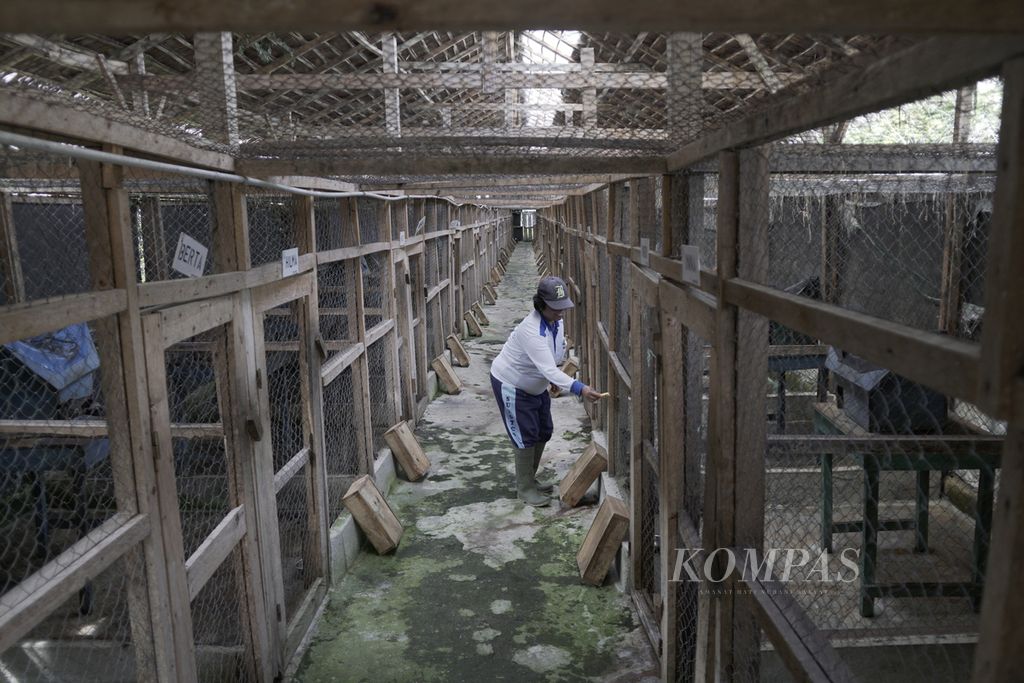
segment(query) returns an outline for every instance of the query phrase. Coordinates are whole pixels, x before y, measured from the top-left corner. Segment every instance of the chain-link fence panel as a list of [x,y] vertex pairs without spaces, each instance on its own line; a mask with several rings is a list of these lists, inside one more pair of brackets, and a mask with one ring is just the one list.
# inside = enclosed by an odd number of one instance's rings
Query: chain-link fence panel
[[[215,207],[211,183],[193,178],[169,175],[155,179],[153,173],[140,169],[125,169],[123,184],[129,195],[137,278],[142,282],[149,283],[197,276],[194,269],[184,273],[178,251],[187,250],[196,244],[209,251],[198,275],[207,275],[224,271],[223,263],[233,261],[218,253],[214,243]],[[234,226],[222,226],[223,230],[231,231]]]
[[317,275],[320,333],[324,341],[328,358],[333,357],[349,344],[357,342],[359,338],[357,309],[355,300],[356,284],[355,278],[358,278],[359,259],[346,260],[320,264],[317,268]]
[[0,151],[0,227],[3,239],[4,266],[0,275],[0,303],[10,304],[54,296],[81,293],[91,289],[92,281],[87,254],[85,220],[77,165],[68,157],[29,152],[5,146]]
[[[4,540],[0,545],[0,605],[6,610],[20,610],[48,580],[78,563],[125,523],[135,508],[134,482],[130,468],[124,467],[130,451],[123,409],[109,405],[103,391],[102,360],[118,350],[102,348],[110,340],[101,333],[115,323],[109,319],[77,324],[0,345],[0,529]],[[119,676],[131,676],[135,664],[127,597],[145,582],[134,549],[108,569],[87,578],[29,632],[0,655],[0,664],[9,675],[29,679],[52,674],[68,680],[80,674],[71,663],[73,657],[92,680],[119,680]],[[109,651],[112,643],[120,644],[120,651]]]
[[393,329],[368,348],[366,355],[369,373],[371,423],[373,430],[373,453],[387,446],[383,436],[385,431],[397,423],[398,417],[394,388],[397,382],[392,352],[396,337]]
[[391,251],[381,251],[362,256],[361,265],[363,284],[363,298],[365,325],[367,330],[392,317],[391,306],[391,293],[389,289],[390,276],[389,269],[393,266],[390,262]]
[[[61,603],[19,642],[0,654],[0,669],[8,680],[57,680],[73,682],[138,680],[138,651],[133,637],[129,596],[134,586],[144,581],[139,551],[130,552],[87,582],[89,601],[86,610],[81,594],[77,594]],[[5,607],[14,605],[11,594],[0,598]]]
[[246,210],[250,249],[251,266],[258,266],[281,261],[283,251],[297,246],[297,239],[295,227],[296,196],[291,194],[278,194],[265,191],[251,191],[246,197]]
[[256,663],[247,647],[244,630],[249,622],[244,603],[238,598],[244,590],[245,574],[242,563],[242,546],[236,546],[229,554],[194,598],[191,604],[191,616],[195,647],[196,663],[199,681],[213,683],[219,681],[255,681],[259,679],[253,668]]
[[356,476],[365,470],[367,447],[364,428],[361,389],[356,382],[357,370],[353,365],[344,370],[331,382],[323,387],[325,456],[328,485],[329,516],[332,521],[338,517],[344,509],[341,499]]

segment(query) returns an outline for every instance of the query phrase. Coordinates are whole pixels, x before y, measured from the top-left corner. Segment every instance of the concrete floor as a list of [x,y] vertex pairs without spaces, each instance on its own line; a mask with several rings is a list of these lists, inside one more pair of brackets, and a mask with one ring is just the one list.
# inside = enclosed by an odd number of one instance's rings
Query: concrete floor
[[[465,341],[472,366],[457,369],[465,387],[459,396],[443,396],[431,402],[416,432],[433,464],[427,479],[418,483],[397,481],[388,499],[406,529],[396,553],[379,557],[368,547],[330,594],[328,604],[294,678],[299,681],[657,681],[657,662],[627,599],[612,586],[593,588],[580,583],[574,557],[596,508],[561,509],[557,500],[548,508],[532,509],[515,500],[512,454],[489,384],[489,365],[514,325],[529,312],[537,278],[531,245],[524,242],[514,252],[496,305],[484,308],[491,322],[483,337]],[[570,396],[553,401],[555,432],[542,461],[541,478],[559,480],[589,441],[589,422],[580,403]]]

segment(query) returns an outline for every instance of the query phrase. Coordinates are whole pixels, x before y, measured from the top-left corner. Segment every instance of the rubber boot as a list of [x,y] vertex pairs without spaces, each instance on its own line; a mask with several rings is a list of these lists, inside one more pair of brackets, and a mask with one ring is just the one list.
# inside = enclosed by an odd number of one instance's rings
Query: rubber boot
[[550,504],[550,498],[546,495],[539,492],[536,487],[536,483],[533,476],[533,469],[534,449],[529,447],[524,449],[514,449],[515,457],[516,481],[518,498],[526,504],[536,507],[546,506]]
[[536,477],[536,473],[538,470],[546,442],[539,442],[533,446],[533,478],[538,491],[545,494],[551,494],[554,488],[553,484],[545,482],[539,482]]

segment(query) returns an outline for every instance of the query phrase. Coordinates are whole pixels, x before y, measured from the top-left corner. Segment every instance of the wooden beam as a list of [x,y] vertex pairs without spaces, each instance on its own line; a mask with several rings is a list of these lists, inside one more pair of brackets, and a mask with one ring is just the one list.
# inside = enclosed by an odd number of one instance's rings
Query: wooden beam
[[[752,599],[750,604],[755,608],[760,623],[794,680],[806,683],[819,682],[851,683],[856,680],[846,664],[840,657],[827,639],[789,592],[785,583],[743,575],[742,582]],[[745,556],[741,551],[737,551],[739,557]],[[760,556],[761,550],[759,546],[757,551]]]
[[707,78],[702,72],[704,54],[702,33],[673,33],[666,36],[667,79],[665,96],[669,122],[669,132],[674,140],[693,139],[703,128],[703,98],[700,92],[702,85],[702,75],[706,84]]
[[238,161],[239,172],[248,175],[320,175],[324,176],[345,175],[406,176],[411,168],[424,175],[506,174],[545,173],[576,173],[585,172],[631,174],[659,174],[665,172],[665,160],[659,157],[617,157],[590,155],[557,157],[541,155],[525,155],[505,156],[490,154],[469,155],[465,154],[437,155],[407,153],[375,156],[371,158],[252,159]]
[[748,57],[770,92],[774,93],[781,89],[784,85],[778,74],[772,69],[767,60],[750,35],[745,33],[734,35],[735,39],[747,54]]
[[[239,74],[235,77],[237,88],[244,91],[292,91],[315,90],[355,91],[395,88],[407,89],[424,88],[453,90],[470,89],[491,92],[498,89],[616,89],[664,90],[668,80],[664,73],[652,71],[620,72],[594,69],[586,71],[570,70],[561,73],[542,71],[529,72],[511,71],[411,72],[320,73],[268,74]],[[119,83],[133,87],[143,86],[147,89],[184,95],[202,92],[205,85],[190,75],[128,75],[118,77]],[[764,88],[762,79],[756,72],[738,71],[715,71],[702,74],[699,88],[720,90]],[[776,76],[780,83],[787,85],[802,80],[805,75],[780,71]],[[458,109],[458,104],[451,104],[452,109]]]
[[726,301],[860,356],[950,396],[977,403],[977,387],[980,350],[977,345],[844,309],[741,279],[730,279],[722,283]]
[[929,96],[996,73],[1001,62],[1024,52],[1024,41],[1019,38],[934,38],[874,63],[852,74],[838,78],[808,92],[752,114],[720,130],[708,133],[668,157],[668,170],[681,170],[722,150],[770,142],[798,132]]
[[[101,67],[97,60],[97,56],[103,56],[98,53],[93,53],[65,44],[58,43],[38,35],[15,34],[4,36],[4,39],[27,48],[45,57],[56,64],[66,68],[100,73]],[[129,70],[128,63],[114,59],[105,59],[106,68],[115,74],[127,74]]]
[[246,532],[246,527],[243,506],[237,506],[230,511],[203,541],[187,560],[185,565],[187,576],[189,600],[193,601],[215,572],[235,548]]
[[194,146],[177,138],[157,133],[128,124],[120,123],[102,115],[89,113],[61,103],[42,100],[37,97],[5,91],[0,94],[0,124],[44,132],[68,138],[115,145],[149,155],[203,167],[230,172],[234,167],[234,159],[227,155]]
[[88,580],[100,574],[142,540],[150,531],[149,516],[118,513],[69,547],[38,570],[4,593],[0,600],[0,651],[5,651],[31,630],[41,621],[84,586]]
[[769,33],[915,34],[969,32],[982,34],[1024,32],[1024,18],[1015,0],[996,0],[977,7],[949,0],[936,0],[925,13],[914,3],[891,4],[882,0],[832,3],[826,6],[790,0],[768,0],[754,7],[742,0],[726,0],[712,4],[679,4],[640,0],[627,5],[611,0],[591,0],[570,4],[532,2],[527,5],[486,1],[452,11],[451,4],[437,0],[395,0],[385,6],[368,2],[336,4],[322,0],[306,0],[285,5],[257,5],[238,0],[214,4],[191,0],[170,6],[156,0],[11,0],[0,8],[0,25],[13,32],[78,34],[94,32],[118,35],[162,31],[232,30],[237,32],[296,31],[315,32],[328,25],[336,30],[403,31],[436,30],[440,20],[451,31],[528,29],[538,27],[604,32],[673,31],[709,31]]
[[126,309],[127,301],[125,291],[120,289],[109,289],[105,291],[66,295],[12,305],[0,308],[0,343],[8,343],[60,329],[72,324],[94,320],[117,314]]
[[[389,136],[398,137],[402,135],[402,130],[400,114],[400,90],[396,87],[385,87],[384,92],[386,131]],[[397,36],[394,32],[382,35],[383,61],[383,74],[398,74],[398,59]]]

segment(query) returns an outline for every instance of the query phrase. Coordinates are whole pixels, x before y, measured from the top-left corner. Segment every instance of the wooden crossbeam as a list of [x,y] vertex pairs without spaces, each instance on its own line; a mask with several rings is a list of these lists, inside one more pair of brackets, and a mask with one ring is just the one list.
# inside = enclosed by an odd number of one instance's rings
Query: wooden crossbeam
[[[482,71],[444,72],[367,72],[363,73],[237,74],[236,81],[238,89],[247,91],[354,90],[378,90],[382,88],[423,88],[492,90],[501,88],[520,89],[584,89],[588,88],[661,90],[667,86],[667,78],[664,73],[649,71],[621,72],[595,69],[591,71],[569,69],[559,72]],[[191,75],[119,75],[119,82],[130,87],[143,87],[153,90],[187,93],[200,90],[202,85]],[[762,78],[757,72],[737,71],[707,71],[702,74],[702,87],[706,89],[758,89],[764,86]],[[805,78],[801,73],[781,72],[776,75],[781,83],[788,84]]]
[[161,0],[9,0],[0,7],[0,23],[7,31],[54,34],[106,33],[115,35],[134,34],[163,30],[188,32],[230,30],[238,32],[287,31],[315,32],[328,25],[336,30],[401,31],[433,30],[442,22],[450,31],[527,29],[539,26],[599,32],[678,31],[712,31],[766,33],[917,34],[958,32],[982,34],[1024,32],[1024,15],[1017,0],[991,0],[985,3],[965,3],[952,0],[934,0],[924,12],[918,3],[877,0],[834,2],[825,6],[805,0],[766,0],[753,7],[745,0],[723,0],[713,3],[668,3],[657,0],[636,0],[626,4],[613,0],[589,0],[573,3],[537,2],[530,3],[478,2],[453,12],[451,3],[438,0],[393,0],[386,4],[370,2],[342,3],[309,0],[255,5],[247,0],[228,0],[216,4],[190,0],[169,5]]

